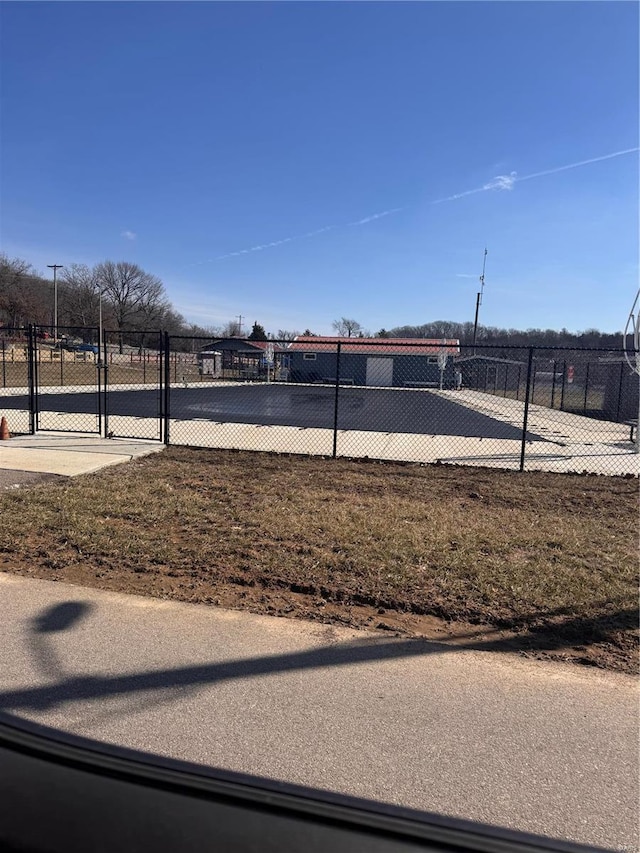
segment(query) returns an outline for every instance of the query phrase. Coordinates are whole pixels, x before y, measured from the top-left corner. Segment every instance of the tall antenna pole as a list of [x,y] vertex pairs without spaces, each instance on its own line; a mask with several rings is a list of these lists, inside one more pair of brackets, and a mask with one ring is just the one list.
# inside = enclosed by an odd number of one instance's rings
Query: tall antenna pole
[[479,310],[482,300],[485,282],[485,277],[486,259],[488,252],[485,246],[483,261],[482,273],[480,277],[480,290],[477,294],[473,338],[474,356],[476,351],[477,330],[478,326]]
[[243,317],[241,314],[237,316],[239,321],[238,328],[238,336],[242,336],[242,323]]

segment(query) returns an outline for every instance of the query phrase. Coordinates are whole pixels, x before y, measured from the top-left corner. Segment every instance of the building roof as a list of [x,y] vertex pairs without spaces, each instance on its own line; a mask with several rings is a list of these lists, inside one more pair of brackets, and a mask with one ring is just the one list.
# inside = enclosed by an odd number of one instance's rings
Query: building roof
[[288,352],[335,352],[339,342],[341,346],[341,352],[388,355],[428,355],[438,354],[444,344],[452,355],[460,353],[459,339],[380,338],[360,338],[311,336],[297,336],[287,347]]
[[218,339],[211,341],[201,348],[200,352],[221,351],[232,352],[258,356],[262,355],[266,350],[267,346],[271,343],[275,352],[284,351],[281,346],[271,341],[266,341],[250,340],[243,338],[228,338],[226,339]]

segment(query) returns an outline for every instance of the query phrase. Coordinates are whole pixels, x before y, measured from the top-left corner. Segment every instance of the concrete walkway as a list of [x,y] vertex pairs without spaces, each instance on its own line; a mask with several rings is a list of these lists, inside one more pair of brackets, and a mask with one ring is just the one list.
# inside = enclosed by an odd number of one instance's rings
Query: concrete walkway
[[511,655],[304,622],[106,592],[0,573],[0,710],[98,740],[229,769],[555,837],[638,853],[638,692],[635,678],[556,663],[542,663]]
[[104,439],[97,436],[80,433],[54,433],[40,432],[35,435],[19,436],[0,442],[0,471],[25,472],[66,476],[75,476],[96,471],[107,466],[123,463],[138,457],[161,451],[165,446],[159,442],[122,439]]

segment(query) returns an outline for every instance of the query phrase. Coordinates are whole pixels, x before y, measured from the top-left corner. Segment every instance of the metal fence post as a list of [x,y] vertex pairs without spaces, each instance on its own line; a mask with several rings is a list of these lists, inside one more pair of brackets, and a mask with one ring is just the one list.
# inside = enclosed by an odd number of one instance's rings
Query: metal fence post
[[567,372],[566,365],[566,358],[563,362],[563,369],[561,391],[560,410],[564,410],[565,389],[566,383],[566,376]]
[[554,409],[555,399],[556,375],[556,359],[553,362],[553,375],[552,379],[551,400],[551,408]]
[[32,324],[29,324],[28,331],[27,361],[28,377],[29,399],[29,424],[30,434],[35,435],[37,428],[37,413],[36,409],[37,405],[36,366],[36,362],[34,342],[34,333]]
[[620,411],[622,399],[622,394],[624,374],[624,362],[621,362],[620,367],[620,375],[619,379],[618,392],[616,412],[616,422],[619,422],[620,418]]
[[164,383],[163,391],[164,399],[164,444],[169,446],[170,440],[170,370],[171,366],[170,361],[170,335],[165,331],[163,340],[164,350],[164,377],[163,375]]
[[522,364],[519,364],[518,367],[517,389],[516,394],[516,400],[520,401],[519,400],[520,392],[521,378]]
[[583,413],[586,414],[587,410],[588,393],[589,381],[589,374],[590,362],[587,362],[585,380],[585,388],[583,406]]
[[[531,388],[531,400],[532,402],[535,394],[535,390],[537,367],[536,363],[534,361],[533,366],[533,374]],[[527,400],[528,398],[528,393],[527,395]]]
[[520,465],[519,470],[524,472],[526,447],[526,439],[528,420],[530,393],[532,376],[533,356],[534,350],[532,346],[529,350],[525,398],[524,406],[523,423],[520,460]]
[[97,341],[98,350],[96,363],[97,381],[98,407],[98,432],[101,437],[103,436],[103,407],[102,384],[102,368],[103,358],[102,341],[100,335],[100,330],[98,330]]
[[109,439],[109,424],[108,401],[108,381],[109,361],[106,344],[107,338],[106,330],[103,329],[103,338],[102,345],[105,358],[104,357],[103,374],[103,393],[104,391],[103,404],[104,430],[104,437]]
[[507,395],[508,383],[510,365],[508,363],[505,368],[505,374],[504,391],[503,396],[505,399]]
[[333,447],[332,456],[335,460],[337,456],[337,442],[338,420],[339,393],[340,381],[341,342],[339,340],[337,344],[336,363],[335,398],[334,399],[334,414],[333,437]]

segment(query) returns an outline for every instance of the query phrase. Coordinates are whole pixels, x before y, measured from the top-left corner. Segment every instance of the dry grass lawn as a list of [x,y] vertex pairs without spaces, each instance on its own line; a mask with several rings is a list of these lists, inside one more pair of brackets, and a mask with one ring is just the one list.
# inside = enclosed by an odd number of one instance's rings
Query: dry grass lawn
[[372,627],[470,643],[479,648],[511,649],[630,671],[637,671],[638,623],[637,480],[593,477],[290,457],[240,452],[168,448],[164,453],[82,477],[0,495],[0,569],[106,588]]

